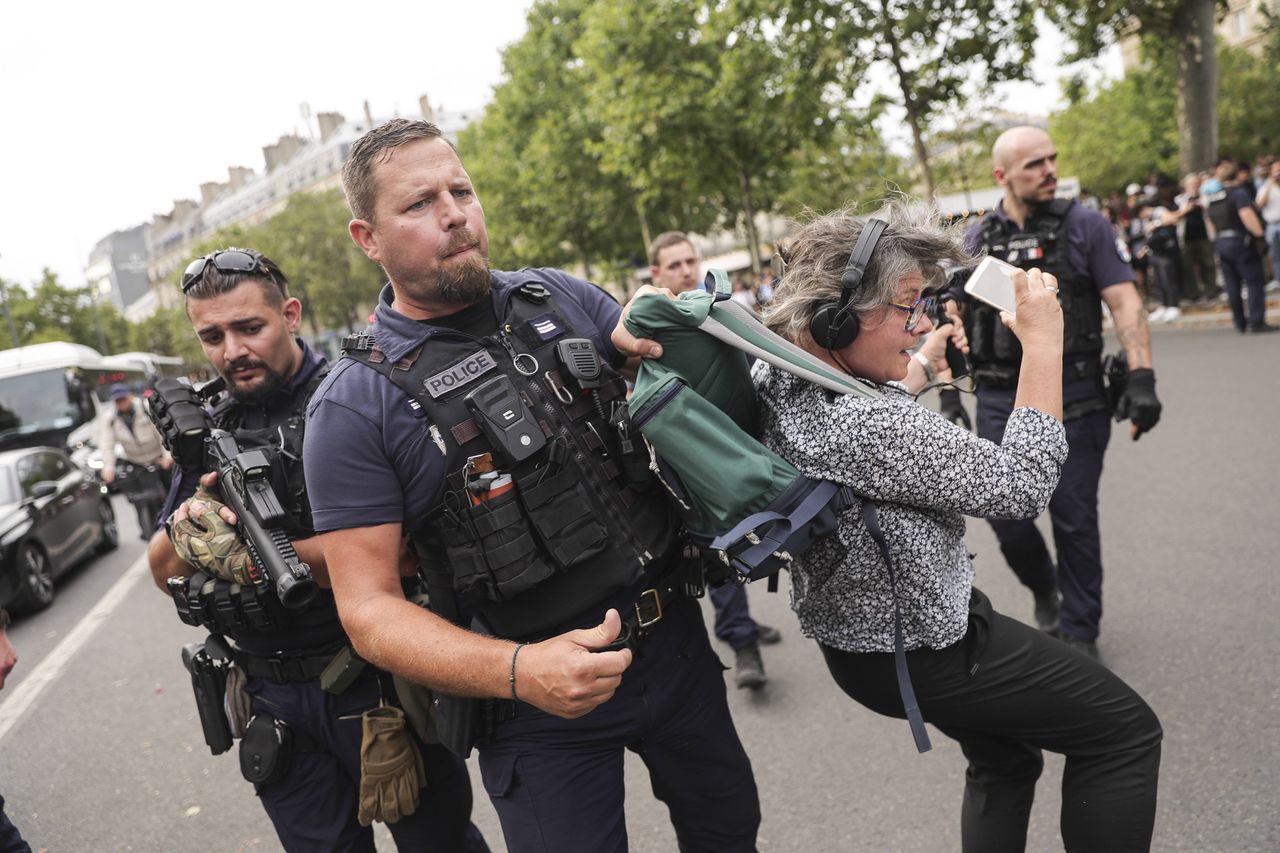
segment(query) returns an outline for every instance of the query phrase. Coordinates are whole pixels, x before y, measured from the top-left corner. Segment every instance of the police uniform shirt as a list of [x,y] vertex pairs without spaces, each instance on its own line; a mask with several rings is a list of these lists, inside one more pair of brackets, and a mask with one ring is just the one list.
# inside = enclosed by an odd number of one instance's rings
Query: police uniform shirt
[[[1096,285],[1101,299],[1101,291],[1108,287],[1135,280],[1129,250],[1123,238],[1117,236],[1111,223],[1099,212],[1075,203],[1068,208],[1061,224],[1058,239],[1066,241],[1068,265],[1073,276],[1090,278]],[[1096,394],[1096,380],[1086,379],[1064,385],[1064,404],[1090,398]],[[976,255],[986,255],[983,239],[984,221],[979,219],[966,231],[965,242],[970,252]],[[1032,213],[1021,230],[1008,219],[1001,200],[993,212],[1011,233],[1021,232],[1035,234],[1037,217]],[[968,299],[962,292],[956,298]],[[1010,390],[1008,394],[1012,402],[1014,391]]]
[[[1239,211],[1248,208],[1254,208],[1254,197],[1248,190],[1241,186],[1221,187],[1207,198],[1207,206],[1224,197],[1227,210],[1226,228],[1237,232],[1239,236],[1249,236],[1239,216]],[[1220,232],[1224,229],[1219,226],[1216,231]]]
[[[368,366],[345,358],[336,364],[312,398],[309,408],[304,453],[304,467],[315,527],[318,532],[402,522],[408,531],[421,522],[443,487],[444,457],[430,434],[430,425],[405,392]],[[374,340],[389,361],[397,361],[429,341],[433,335],[463,326],[472,336],[493,331],[519,284],[536,281],[551,291],[557,310],[578,336],[592,338],[602,358],[619,367],[625,359],[609,341],[622,309],[615,300],[599,287],[554,269],[527,269],[515,273],[493,272],[490,299],[441,320],[415,321],[394,310],[391,285],[384,286],[375,314]],[[477,327],[473,312],[488,312],[487,329]]]

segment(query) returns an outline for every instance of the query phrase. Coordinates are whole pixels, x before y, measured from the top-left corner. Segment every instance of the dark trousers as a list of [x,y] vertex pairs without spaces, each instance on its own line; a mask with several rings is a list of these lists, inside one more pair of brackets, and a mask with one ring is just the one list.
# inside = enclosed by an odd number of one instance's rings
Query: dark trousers
[[[1004,557],[1021,582],[1036,594],[1044,594],[1057,585],[1062,594],[1059,630],[1080,640],[1097,640],[1102,612],[1102,589],[1103,571],[1098,520],[1097,494],[1106,450],[1111,432],[1110,416],[1105,412],[1096,412],[1064,422],[1069,452],[1049,507],[1057,556],[1057,568],[1033,519],[989,521],[998,539]],[[994,442],[1000,442],[1012,407],[1008,393],[978,393],[977,434]]]
[[0,796],[0,853],[32,853],[31,848],[23,838],[18,830],[8,817],[4,810],[4,799]]
[[1180,288],[1180,263],[1178,255],[1165,255],[1153,252],[1149,259],[1154,281],[1154,290],[1162,305],[1166,307],[1175,307],[1179,306]]
[[751,646],[757,642],[757,624],[751,616],[749,609],[746,584],[726,583],[709,589],[709,595],[715,612],[714,631],[716,638],[729,644],[735,651]]
[[566,721],[519,702],[517,716],[499,724],[490,743],[480,747],[480,769],[511,853],[621,853],[628,849],[624,810],[624,748],[637,753],[648,767],[653,794],[668,807],[681,851],[715,853],[753,852],[761,813],[752,770],[728,711],[722,665],[712,649],[697,601],[683,598],[669,608],[654,634],[644,643],[613,698],[581,718]]
[[[1244,238],[1237,236],[1225,236],[1217,239],[1216,246],[1235,327],[1239,331],[1263,326],[1265,317],[1264,278],[1260,255]],[[1242,296],[1242,283],[1247,289],[1248,301],[1247,314]]]
[[[373,829],[360,825],[357,819],[362,731],[361,713],[379,705],[380,696],[395,700],[392,686],[381,687],[377,677],[368,673],[338,697],[321,690],[318,679],[301,683],[278,683],[251,677],[247,686],[253,713],[267,712],[315,741],[319,749],[295,752],[288,775],[279,782],[254,786],[286,851],[343,851],[375,853]],[[420,746],[427,778],[417,811],[388,826],[399,851],[431,851],[435,853],[489,853],[478,829],[471,824],[472,794],[466,764],[440,745]]]
[[1183,297],[1190,299],[1205,298],[1217,294],[1215,249],[1212,242],[1206,239],[1188,242],[1184,246],[1183,251],[1184,273],[1182,277]]
[[[1162,731],[1155,714],[1136,692],[1101,664],[1047,635],[993,611],[984,594],[973,590],[965,639],[943,650],[921,649],[907,653],[909,670],[924,719],[960,744],[968,763],[961,817],[962,851],[1023,851],[1036,782],[1043,769],[1042,749],[1066,756],[1062,785],[1061,833],[1066,851],[1118,853],[1150,850],[1156,806]],[[857,654],[821,647],[836,683],[851,697],[876,713],[905,719],[897,686],[892,653]]]

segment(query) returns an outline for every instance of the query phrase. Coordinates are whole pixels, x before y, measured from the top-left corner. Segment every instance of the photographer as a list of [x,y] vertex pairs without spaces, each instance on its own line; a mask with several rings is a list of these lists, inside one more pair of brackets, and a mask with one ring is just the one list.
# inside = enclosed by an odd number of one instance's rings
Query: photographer
[[[98,441],[103,466],[100,478],[109,485],[117,479],[117,463],[122,462],[127,474],[122,480],[122,489],[136,510],[142,538],[148,541],[157,523],[157,514],[169,484],[169,473],[173,460],[163,446],[160,435],[127,386],[118,382],[109,389],[113,407],[107,410],[101,420]],[[122,459],[116,459],[117,444],[123,452]]]
[[[805,634],[817,640],[834,679],[849,696],[877,713],[900,718],[908,714],[895,675],[895,611],[901,610],[901,639],[922,717],[959,742],[969,763],[962,812],[962,850],[1023,850],[1043,748],[1066,755],[1061,828],[1067,850],[1148,850],[1154,819],[1161,730],[1153,713],[1136,693],[1099,663],[1045,634],[995,612],[986,596],[972,587],[974,568],[964,543],[965,516],[1024,518],[1043,510],[1053,492],[1068,448],[1062,423],[1062,320],[1055,277],[1036,271],[1016,274],[1017,314],[1002,319],[1024,345],[1015,407],[1000,444],[979,438],[920,405],[906,392],[922,387],[929,371],[943,364],[939,338],[956,334],[948,328],[934,331],[928,310],[944,280],[942,265],[969,261],[958,237],[938,227],[936,216],[918,205],[890,206],[883,235],[866,240],[861,281],[841,282],[870,221],[838,213],[815,220],[799,233],[765,322],[774,331],[836,368],[880,389],[882,397],[838,396],[791,374],[760,363],[754,371],[761,404],[761,439],[808,477],[846,484],[863,500],[841,515],[835,537],[815,546],[791,564],[792,604]],[[873,528],[868,501],[877,503],[880,523]],[[922,360],[910,352],[928,334]],[[880,549],[892,554],[894,581]]]
[[[230,652],[240,678],[228,676],[227,706],[234,710],[232,731],[266,726],[267,741],[279,740],[278,772],[254,786],[286,850],[375,850],[370,820],[386,820],[400,850],[483,851],[488,849],[469,819],[472,800],[467,768],[440,746],[419,744],[404,727],[390,678],[350,656],[350,643],[339,620],[323,555],[313,535],[301,461],[306,404],[328,371],[326,361],[297,337],[302,309],[277,264],[252,249],[226,249],[194,260],[181,278],[187,313],[208,357],[228,391],[213,400],[212,426],[232,433],[242,448],[266,448],[273,461],[274,488],[290,519],[286,534],[322,589],[308,605],[288,610],[267,590],[258,595],[250,555],[235,529],[236,515],[218,500],[217,477],[184,455],[162,514],[168,525],[153,536],[149,551],[153,580],[168,593],[170,577],[201,578],[196,594],[219,603],[219,618],[227,601],[240,602],[240,610],[224,616],[231,624],[207,624],[215,635],[226,633],[235,643]],[[246,735],[241,747],[241,765],[253,769],[270,761],[256,758],[257,741]],[[375,755],[405,772],[381,777],[368,759]],[[326,675],[345,661],[352,676],[329,681]],[[381,798],[387,784],[405,783],[399,797]],[[191,599],[193,585],[178,583],[179,593]]]

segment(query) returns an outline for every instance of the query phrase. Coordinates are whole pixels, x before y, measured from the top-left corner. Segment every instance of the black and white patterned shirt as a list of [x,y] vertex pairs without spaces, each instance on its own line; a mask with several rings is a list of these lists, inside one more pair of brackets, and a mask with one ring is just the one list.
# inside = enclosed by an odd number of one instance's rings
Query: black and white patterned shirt
[[[964,543],[965,515],[988,518],[1026,518],[1044,511],[1052,495],[1068,452],[1064,428],[1054,417],[1025,406],[1011,413],[1002,445],[981,439],[914,401],[898,384],[883,386],[880,400],[837,394],[763,363],[757,363],[753,375],[760,399],[761,440],[808,477],[841,483],[877,502],[882,529],[895,561],[906,648],[946,648],[965,636],[973,567]],[[894,650],[893,599],[886,567],[877,546],[863,524],[860,503],[841,515],[836,534],[816,544],[791,565],[791,601],[804,634],[836,649],[853,652],[890,652]]]

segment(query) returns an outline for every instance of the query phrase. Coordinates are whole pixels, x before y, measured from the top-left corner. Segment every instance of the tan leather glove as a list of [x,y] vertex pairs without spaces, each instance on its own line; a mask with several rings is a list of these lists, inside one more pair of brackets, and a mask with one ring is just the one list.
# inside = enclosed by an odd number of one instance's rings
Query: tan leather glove
[[404,711],[392,706],[381,706],[365,713],[362,718],[363,736],[361,747],[361,775],[357,818],[362,826],[368,826],[374,820],[392,823],[415,812],[419,804],[420,790],[425,783],[425,772],[420,751],[406,730]]
[[[219,515],[219,509],[224,505],[202,485],[187,503],[189,513],[188,517],[171,525],[170,539],[179,557],[192,566],[214,576],[243,585],[254,584],[257,573],[245,544],[237,534],[235,529]],[[200,507],[200,512],[189,512],[194,507]]]

